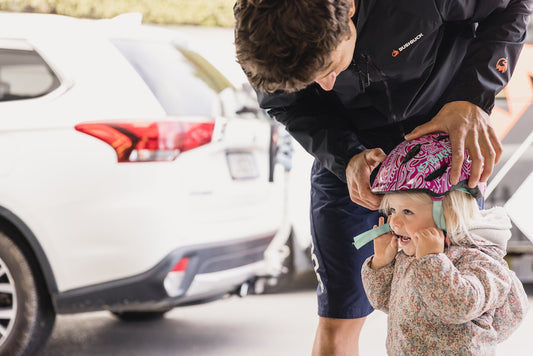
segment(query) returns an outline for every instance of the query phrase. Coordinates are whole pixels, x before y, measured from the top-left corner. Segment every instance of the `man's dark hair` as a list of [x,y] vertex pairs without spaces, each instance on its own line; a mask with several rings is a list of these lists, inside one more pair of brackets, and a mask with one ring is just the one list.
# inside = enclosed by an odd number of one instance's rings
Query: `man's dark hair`
[[331,63],[331,54],[341,42],[350,36],[349,24],[351,3],[347,0],[237,0],[234,11],[236,21],[235,30],[235,41],[237,60],[243,69],[253,87],[262,91],[269,92],[280,90],[289,92],[302,89],[313,82],[319,72],[326,69]]

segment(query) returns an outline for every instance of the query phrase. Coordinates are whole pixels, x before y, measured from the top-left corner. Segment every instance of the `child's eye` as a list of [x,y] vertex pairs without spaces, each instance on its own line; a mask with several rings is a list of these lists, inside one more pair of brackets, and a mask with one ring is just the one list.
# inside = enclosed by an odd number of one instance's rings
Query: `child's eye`
[[404,209],[403,212],[405,215],[410,215],[414,213],[412,211],[408,209]]
[[394,208],[389,208],[387,212],[387,215],[391,215],[395,213],[396,212]]

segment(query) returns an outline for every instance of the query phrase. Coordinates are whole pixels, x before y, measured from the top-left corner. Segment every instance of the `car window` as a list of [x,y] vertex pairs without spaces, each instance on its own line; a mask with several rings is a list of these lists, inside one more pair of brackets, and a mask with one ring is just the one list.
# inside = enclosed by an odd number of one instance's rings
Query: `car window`
[[215,115],[221,111],[221,106],[219,93],[231,86],[230,82],[202,57],[196,53],[179,47],[174,46],[170,43],[123,39],[113,39],[113,43],[132,65],[146,83],[166,111],[168,115],[189,115],[210,116]]
[[49,93],[60,86],[60,81],[43,59],[33,50],[26,49],[22,50],[20,49],[0,48],[0,101],[8,101],[35,98]]

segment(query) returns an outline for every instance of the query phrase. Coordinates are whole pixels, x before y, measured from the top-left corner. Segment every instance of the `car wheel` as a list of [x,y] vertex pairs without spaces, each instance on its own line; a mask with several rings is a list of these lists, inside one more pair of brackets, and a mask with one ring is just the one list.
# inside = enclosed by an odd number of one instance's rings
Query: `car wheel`
[[55,313],[51,305],[50,300],[41,282],[37,279],[38,274],[31,266],[25,254],[8,236],[0,231],[0,355],[35,355],[42,347],[51,333],[55,319]]
[[172,308],[158,311],[137,311],[111,312],[114,316],[123,321],[129,322],[136,321],[141,321],[154,320],[163,318],[164,314],[171,310]]

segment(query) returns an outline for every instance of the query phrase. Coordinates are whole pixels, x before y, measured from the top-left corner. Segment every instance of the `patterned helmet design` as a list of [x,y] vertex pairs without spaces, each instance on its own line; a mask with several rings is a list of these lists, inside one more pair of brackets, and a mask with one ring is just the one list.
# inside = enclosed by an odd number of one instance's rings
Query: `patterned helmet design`
[[465,148],[465,159],[462,166],[459,182],[456,186],[450,185],[449,178],[452,154],[451,145],[448,135],[440,133],[426,135],[414,140],[402,142],[391,152],[381,166],[372,187],[372,191],[377,194],[407,190],[419,190],[427,193],[437,200],[441,199],[448,191],[461,188],[466,190],[476,198],[481,198],[484,194],[486,183],[479,183],[476,188],[469,188],[467,183],[471,170],[471,161]]

